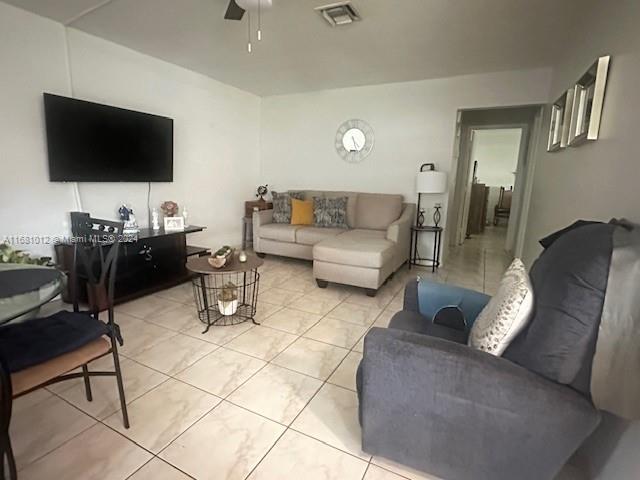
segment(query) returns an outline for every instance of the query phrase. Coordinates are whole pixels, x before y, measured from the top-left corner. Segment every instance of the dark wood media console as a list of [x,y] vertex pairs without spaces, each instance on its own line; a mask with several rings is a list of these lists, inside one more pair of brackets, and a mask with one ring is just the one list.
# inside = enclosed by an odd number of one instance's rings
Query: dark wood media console
[[[190,279],[192,274],[186,269],[187,258],[191,256],[201,256],[209,254],[208,248],[187,245],[186,238],[188,234],[202,231],[206,227],[188,226],[182,231],[166,231],[162,228],[156,231],[149,229],[140,229],[136,241],[121,243],[117,267],[114,298],[116,303],[120,303],[182,283]],[[73,244],[57,244],[55,248],[57,262],[60,268],[71,274],[73,258]],[[86,293],[80,281],[81,291],[81,298],[86,299]],[[63,300],[67,301],[71,297],[64,291]]]

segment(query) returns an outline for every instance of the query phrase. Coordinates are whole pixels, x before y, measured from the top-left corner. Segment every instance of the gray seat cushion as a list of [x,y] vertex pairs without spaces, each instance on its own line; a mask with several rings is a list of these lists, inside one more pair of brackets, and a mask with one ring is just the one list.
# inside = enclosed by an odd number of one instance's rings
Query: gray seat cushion
[[358,230],[352,230],[332,238],[324,240],[316,244],[313,249],[313,260],[361,267],[380,268],[393,259],[395,248],[395,243],[384,238],[384,232],[371,231],[368,235],[366,231]]
[[334,237],[345,232],[345,230],[341,228],[328,228],[318,227],[302,226],[295,232],[296,243],[307,245],[314,245],[323,240]]
[[361,229],[386,230],[388,226],[399,218],[402,212],[402,207],[403,199],[402,195],[359,193],[356,207],[356,212],[355,227]]
[[271,224],[267,224],[260,226],[259,234],[261,238],[285,242],[296,243],[296,231],[302,226],[296,225],[273,223]]
[[526,328],[513,342],[504,353],[504,357],[555,382],[568,385],[586,394],[590,393],[591,366],[604,302],[612,251],[612,237],[615,226],[607,224],[592,224],[566,231],[555,239],[533,265],[530,274],[534,291],[534,316]]

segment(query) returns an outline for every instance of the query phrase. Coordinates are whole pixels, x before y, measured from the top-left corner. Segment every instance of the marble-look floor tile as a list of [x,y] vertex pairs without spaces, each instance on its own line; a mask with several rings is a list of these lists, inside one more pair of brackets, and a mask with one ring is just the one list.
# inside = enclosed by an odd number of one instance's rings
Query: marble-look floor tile
[[189,304],[194,303],[194,292],[192,284],[190,280],[189,282],[184,283],[155,293],[154,296],[180,303]]
[[130,357],[139,354],[145,350],[152,347],[165,340],[177,335],[177,332],[152,324],[140,319],[136,319],[121,325],[121,330],[124,341],[124,345],[118,348],[120,354]]
[[362,353],[351,351],[327,381],[332,384],[340,386],[351,390],[356,391],[356,372],[362,358]]
[[248,478],[248,480],[270,480],[293,479],[318,480],[361,480],[368,464],[361,460],[325,444],[289,429],[279,440]]
[[222,403],[176,440],[161,453],[160,457],[197,479],[202,480],[243,480],[272,446],[284,431],[285,427],[227,402]]
[[304,334],[304,337],[313,339],[348,349],[352,348],[367,329],[364,327],[351,323],[329,318],[323,318],[321,321]]
[[[91,402],[87,401],[83,379],[73,380],[73,387],[57,394],[95,418],[102,420],[120,409],[120,399],[117,386],[116,377],[92,377],[90,381],[93,397]],[[120,361],[124,384],[125,399],[128,404],[166,380],[167,376],[135,362],[122,357]],[[108,370],[113,372],[114,368],[112,356],[100,358],[100,363],[92,362],[89,366],[90,371]]]
[[296,335],[301,335],[318,322],[322,317],[318,315],[298,310],[285,307],[272,315],[261,323],[265,326],[280,330]]
[[160,459],[156,457],[147,463],[126,480],[190,480],[191,478],[174,467]]
[[354,352],[363,353],[364,351],[364,339],[368,330],[367,330],[360,338],[353,347],[352,349]]
[[273,365],[267,365],[228,397],[229,401],[282,424],[288,425],[304,407],[323,383],[319,380]]
[[42,391],[31,394],[14,401],[14,409],[11,420],[10,433],[14,454],[18,469],[22,468],[42,456],[50,452],[78,434],[92,426],[96,421],[71,405],[48,392]]
[[231,349],[268,361],[272,359],[279,353],[292,343],[297,337],[294,335],[267,327],[257,326],[229,342],[226,346]]
[[375,297],[368,297],[364,291],[355,292],[345,299],[345,302],[359,305],[383,309],[390,303],[393,297],[393,293],[385,291],[381,291],[382,289],[377,292]]
[[260,289],[265,291],[269,289],[277,287],[287,281],[291,279],[290,273],[282,270],[275,269],[271,270],[267,270],[263,272],[260,272]]
[[163,312],[147,317],[146,321],[174,331],[181,331],[201,325],[197,315],[196,307],[192,305],[181,305],[176,308],[173,308]]
[[283,308],[283,307],[279,305],[275,305],[268,303],[258,302],[256,306],[256,313],[253,319],[258,323],[263,323],[267,319]]
[[249,321],[235,325],[225,326],[212,326],[207,333],[203,333],[207,326],[199,322],[197,326],[185,330],[180,333],[218,345],[225,345],[235,338],[241,335],[251,329],[255,328],[255,324]]
[[406,480],[405,477],[398,475],[373,464],[370,464],[364,477],[363,480]]
[[26,480],[58,479],[71,480],[85,480],[126,479],[141,466],[150,459],[152,455],[117,433],[105,426],[98,423],[28,467],[20,473],[20,478]]
[[143,447],[155,453],[161,450],[221,401],[219,398],[204,392],[191,386],[173,379],[169,380],[139,398],[130,404],[128,410],[131,425],[129,429],[124,428],[118,412],[106,419],[106,423]]
[[218,347],[215,345],[186,335],[178,334],[145,350],[141,353],[133,356],[136,361],[168,375],[174,375],[188,367]]
[[269,289],[262,293],[258,294],[258,304],[263,302],[275,305],[281,306],[285,306],[293,302],[304,295],[302,293],[289,290],[280,289],[280,288],[275,287]]
[[118,314],[122,313],[143,319],[180,307],[181,304],[167,299],[152,295],[148,295],[122,304],[120,304],[115,307],[116,319],[117,321]]
[[271,363],[323,380],[325,380],[331,374],[342,360],[347,354],[348,350],[335,346],[305,338],[299,338],[291,345],[277,356]]
[[372,326],[373,327],[388,328],[390,322],[393,317],[398,311],[388,308],[382,311],[382,312],[376,319]]
[[296,278],[291,278],[277,286],[278,288],[297,292],[304,293],[304,294],[313,292],[319,289],[315,282],[312,278],[308,277],[302,278],[298,277]]
[[296,419],[290,427],[323,442],[364,459],[368,461],[370,456],[361,450],[361,432],[358,420],[358,400],[355,392],[329,384],[325,384]]
[[340,299],[328,297],[313,293],[302,296],[287,306],[310,313],[323,316],[335,308],[341,301]]
[[265,365],[265,361],[222,347],[203,358],[176,376],[176,378],[220,397],[226,397]]
[[444,480],[440,478],[429,474],[397,463],[382,457],[374,456],[371,461],[372,464],[382,467],[401,476],[410,480]]
[[327,315],[328,317],[367,327],[373,323],[380,314],[382,310],[375,306],[365,306],[346,302],[339,305]]

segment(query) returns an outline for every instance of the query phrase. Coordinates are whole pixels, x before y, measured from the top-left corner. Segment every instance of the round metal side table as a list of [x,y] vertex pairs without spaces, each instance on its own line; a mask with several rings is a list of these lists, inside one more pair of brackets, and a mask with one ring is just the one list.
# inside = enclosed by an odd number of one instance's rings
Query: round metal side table
[[193,272],[192,282],[197,311],[200,321],[206,325],[205,333],[213,326],[224,326],[240,324],[250,320],[257,325],[255,319],[260,276],[258,269],[264,261],[252,253],[247,253],[247,262],[240,262],[236,253],[224,268],[216,269],[208,263],[208,256],[189,259],[186,266],[189,271]]

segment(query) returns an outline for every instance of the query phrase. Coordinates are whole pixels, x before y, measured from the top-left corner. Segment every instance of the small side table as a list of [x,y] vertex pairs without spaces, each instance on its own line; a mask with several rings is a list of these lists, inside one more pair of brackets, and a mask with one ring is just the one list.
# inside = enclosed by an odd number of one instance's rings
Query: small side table
[[201,257],[189,259],[186,268],[193,273],[192,280],[196,307],[199,319],[206,327],[204,334],[213,326],[222,326],[235,325],[249,320],[258,325],[255,319],[259,289],[259,283],[260,275],[257,270],[264,262],[254,254],[248,253],[246,262],[239,262],[237,253],[233,255],[228,264],[219,269],[212,267],[208,262],[209,257]]
[[[440,261],[441,241],[443,229],[442,227],[429,226],[412,226],[411,229],[410,248],[409,255],[409,269],[411,269],[411,265],[427,267],[431,266],[433,273],[440,265]],[[418,246],[419,234],[425,232],[434,234],[433,258],[422,258],[419,253]],[[423,262],[431,262],[427,264]]]

